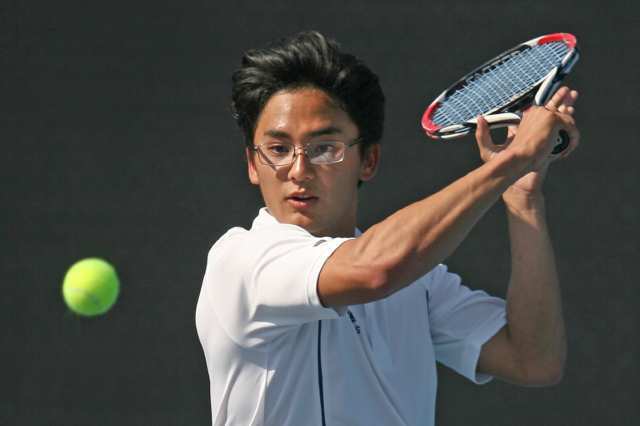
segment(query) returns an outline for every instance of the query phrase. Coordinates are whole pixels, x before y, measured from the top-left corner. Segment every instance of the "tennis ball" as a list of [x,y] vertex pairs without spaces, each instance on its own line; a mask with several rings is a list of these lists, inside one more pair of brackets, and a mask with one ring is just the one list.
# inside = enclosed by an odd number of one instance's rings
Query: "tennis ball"
[[113,305],[117,299],[119,292],[119,280],[114,267],[103,259],[95,258],[87,258],[77,262],[70,267],[64,278],[62,289],[63,298],[69,308],[74,312],[83,316],[94,316],[106,313]]

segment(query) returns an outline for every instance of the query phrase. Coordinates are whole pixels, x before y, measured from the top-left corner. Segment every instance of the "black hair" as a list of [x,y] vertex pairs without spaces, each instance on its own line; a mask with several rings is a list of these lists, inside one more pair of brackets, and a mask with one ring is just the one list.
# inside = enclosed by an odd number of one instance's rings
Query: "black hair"
[[247,50],[243,55],[240,68],[232,74],[232,112],[244,135],[247,146],[252,146],[254,134],[259,116],[266,103],[276,92],[306,87],[318,88],[330,95],[351,118],[358,128],[362,149],[374,143],[379,143],[383,132],[385,98],[376,75],[360,60],[354,56],[340,51],[339,44],[315,31],[306,31],[282,40],[267,48]]

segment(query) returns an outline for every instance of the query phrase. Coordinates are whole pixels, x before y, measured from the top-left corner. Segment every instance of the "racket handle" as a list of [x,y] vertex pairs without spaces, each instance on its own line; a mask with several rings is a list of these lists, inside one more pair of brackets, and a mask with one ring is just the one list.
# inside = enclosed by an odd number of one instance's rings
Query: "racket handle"
[[556,141],[556,145],[551,153],[555,155],[562,152],[569,146],[570,138],[568,134],[565,130],[560,130],[557,136]]
[[[496,114],[484,116],[490,128],[497,128],[520,123],[521,115],[514,113],[499,113],[501,114]],[[556,138],[556,144],[552,152],[553,155],[561,153],[569,146],[570,140],[568,133],[564,130],[560,130]],[[474,119],[469,121],[475,125],[478,122]]]

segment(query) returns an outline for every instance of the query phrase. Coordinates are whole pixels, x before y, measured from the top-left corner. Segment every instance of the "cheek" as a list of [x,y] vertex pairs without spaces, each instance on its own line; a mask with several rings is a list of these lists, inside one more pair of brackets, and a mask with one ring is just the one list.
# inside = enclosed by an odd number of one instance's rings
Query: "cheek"
[[281,181],[276,173],[272,172],[263,171],[261,178],[261,187],[263,187],[263,190],[270,194],[274,194],[278,192],[280,187]]
[[320,179],[325,188],[331,188],[333,193],[337,196],[340,196],[346,198],[350,197],[352,193],[356,190],[359,177],[359,173],[356,167],[341,167],[340,169],[324,174]]
[[357,187],[357,184],[360,179],[361,171],[363,165],[358,155],[352,152],[353,155],[349,159],[349,164],[345,163],[344,172],[344,180],[353,183],[353,187]]
[[286,180],[287,176],[287,168],[280,168],[274,169],[266,165],[262,164],[258,164],[256,167],[256,175],[259,177],[260,185],[264,185],[273,188],[274,185],[281,183]]
[[268,170],[272,173],[270,173],[270,178],[272,181],[283,182],[287,180],[288,179],[289,169],[288,167],[281,167],[274,170]]

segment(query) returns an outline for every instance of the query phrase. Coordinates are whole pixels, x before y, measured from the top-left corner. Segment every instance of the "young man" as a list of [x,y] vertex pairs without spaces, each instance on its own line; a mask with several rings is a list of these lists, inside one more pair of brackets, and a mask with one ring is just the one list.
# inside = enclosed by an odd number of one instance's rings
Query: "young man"
[[[339,51],[337,45],[317,33],[307,31],[268,49],[247,52],[233,79],[233,106],[238,124],[245,134],[249,180],[260,188],[266,207],[260,210],[250,229],[231,228],[211,248],[195,318],[209,373],[213,424],[221,425],[433,425],[436,388],[436,360],[479,384],[496,377],[522,385],[555,384],[562,375],[566,347],[557,273],[545,219],[542,183],[549,164],[559,157],[550,155],[558,129],[567,130],[572,141],[562,158],[575,149],[579,139],[572,115],[577,93],[563,86],[545,107],[530,108],[517,129],[510,129],[507,145],[493,145],[486,123],[480,119],[476,136],[484,164],[442,190],[404,208],[362,233],[356,229],[358,186],[374,177],[380,158],[384,97],[375,75],[355,57]],[[467,288],[440,262],[453,252],[484,213],[501,197],[506,206],[512,250],[512,270],[506,301]]]

